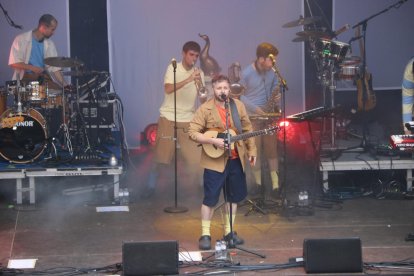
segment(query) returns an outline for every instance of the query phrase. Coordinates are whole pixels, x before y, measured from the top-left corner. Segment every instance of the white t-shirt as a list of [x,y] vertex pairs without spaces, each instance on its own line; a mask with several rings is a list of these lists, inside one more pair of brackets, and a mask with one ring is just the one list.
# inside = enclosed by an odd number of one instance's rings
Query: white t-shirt
[[[176,114],[177,122],[190,122],[194,114],[196,101],[198,96],[195,84],[194,82],[190,82],[183,87],[176,91],[176,106],[177,110]],[[174,93],[169,94],[165,93],[164,100],[160,108],[160,112],[161,116],[171,121],[174,121]],[[193,73],[194,69],[192,68],[187,71],[182,64],[183,62],[177,63],[176,74],[176,84],[188,78]],[[164,84],[174,84],[174,77],[173,66],[170,64],[167,69],[166,73],[164,77]],[[201,77],[204,85],[204,75],[201,71]]]

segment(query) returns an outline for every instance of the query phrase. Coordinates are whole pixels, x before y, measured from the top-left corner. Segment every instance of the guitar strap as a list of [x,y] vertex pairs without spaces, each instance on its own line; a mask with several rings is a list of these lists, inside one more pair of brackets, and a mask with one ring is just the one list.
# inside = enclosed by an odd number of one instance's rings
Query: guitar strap
[[239,134],[243,133],[242,132],[241,122],[240,119],[236,104],[232,98],[230,98],[230,104],[231,112],[234,124],[237,129]]

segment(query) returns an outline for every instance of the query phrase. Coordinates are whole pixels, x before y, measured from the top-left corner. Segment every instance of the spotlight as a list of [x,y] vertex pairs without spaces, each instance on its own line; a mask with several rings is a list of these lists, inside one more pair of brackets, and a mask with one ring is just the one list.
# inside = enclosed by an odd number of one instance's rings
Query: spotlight
[[145,138],[145,142],[149,145],[154,146],[156,141],[157,131],[158,126],[157,125],[156,123],[152,123],[152,124],[147,125],[144,131]]

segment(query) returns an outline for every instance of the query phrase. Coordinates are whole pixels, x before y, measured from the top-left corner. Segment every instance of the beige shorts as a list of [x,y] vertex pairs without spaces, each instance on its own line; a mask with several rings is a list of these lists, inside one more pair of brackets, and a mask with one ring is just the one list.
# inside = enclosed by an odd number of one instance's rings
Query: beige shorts
[[[158,163],[166,164],[170,164],[174,156],[175,151],[174,132],[174,122],[170,121],[163,117],[160,117],[158,121],[158,126],[157,131],[155,151],[155,158],[154,160]],[[177,122],[177,142],[178,146],[177,151],[178,155],[181,155],[186,163],[191,165],[200,163],[201,151],[201,147],[197,143],[193,141],[189,138],[188,131],[189,123]]]

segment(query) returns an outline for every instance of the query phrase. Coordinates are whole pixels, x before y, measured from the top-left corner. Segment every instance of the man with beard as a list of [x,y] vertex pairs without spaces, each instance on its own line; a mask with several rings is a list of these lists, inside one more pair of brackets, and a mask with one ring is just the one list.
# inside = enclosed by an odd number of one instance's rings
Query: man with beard
[[[219,75],[212,79],[214,97],[199,107],[190,123],[189,130],[190,138],[196,142],[203,145],[203,149],[200,163],[204,170],[203,181],[204,179],[204,197],[201,209],[201,220],[202,232],[199,242],[199,250],[207,250],[211,249],[211,238],[210,227],[212,218],[214,214],[214,208],[218,202],[221,191],[222,189],[226,203],[226,216],[224,238],[225,242],[231,242],[235,245],[243,244],[243,239],[238,236],[236,232],[232,231],[237,210],[237,203],[245,199],[247,192],[245,170],[246,166],[244,157],[247,156],[251,166],[254,166],[256,161],[256,146],[253,138],[250,138],[245,141],[238,141],[234,143],[234,147],[231,147],[231,151],[227,150],[229,146],[224,139],[214,135],[209,134],[209,130],[217,130],[223,132],[227,129],[240,129],[238,134],[252,132],[252,126],[243,103],[236,99],[229,99],[230,85],[229,79],[225,76]],[[210,156],[208,148],[213,151],[218,150],[219,154],[214,153],[214,157]],[[231,215],[231,225],[230,222],[230,213]]]

